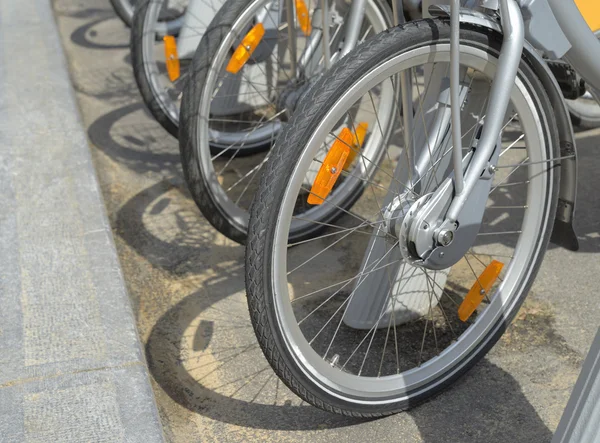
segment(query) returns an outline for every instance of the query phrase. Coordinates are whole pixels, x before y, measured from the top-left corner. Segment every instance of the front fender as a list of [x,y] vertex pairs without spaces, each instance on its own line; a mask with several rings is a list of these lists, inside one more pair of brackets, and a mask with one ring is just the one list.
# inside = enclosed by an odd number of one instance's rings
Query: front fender
[[[575,138],[571,121],[560,87],[546,63],[530,44],[526,42],[524,48],[524,56],[542,83],[550,99],[556,118],[559,135],[561,157],[570,156],[572,157],[560,161],[561,167],[559,197],[553,230],[551,238],[551,242],[567,249],[575,251],[579,249],[579,244],[573,226],[577,188],[577,156]],[[461,8],[460,18],[461,22],[479,26],[483,26],[501,33],[502,29],[500,23],[492,17],[477,11],[464,8]],[[431,7],[429,11],[432,16],[449,16],[449,6],[441,5],[436,5]]]

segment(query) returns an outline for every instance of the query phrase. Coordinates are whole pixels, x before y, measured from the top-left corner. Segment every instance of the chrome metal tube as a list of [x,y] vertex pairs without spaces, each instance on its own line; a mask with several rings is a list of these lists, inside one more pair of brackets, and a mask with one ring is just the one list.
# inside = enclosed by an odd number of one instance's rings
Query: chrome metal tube
[[[402,0],[392,0],[392,10],[393,26],[398,26],[400,22],[400,18],[399,11],[402,9],[398,7],[398,3],[402,4]],[[404,24],[404,19],[403,22]]]
[[414,176],[416,169],[416,151],[414,146],[413,129],[414,125],[412,83],[411,71],[408,72],[404,71],[399,75],[400,79],[400,88],[402,99],[402,110],[404,133],[403,132],[404,144],[409,164],[409,181],[414,184],[418,179]]
[[291,79],[295,78],[297,74],[297,52],[295,30],[296,32],[295,24],[294,9],[294,5],[292,0],[285,0],[286,14],[287,25],[288,41],[288,46],[290,54],[290,59]]
[[503,32],[503,43],[501,52],[499,57],[496,75],[493,81],[484,125],[475,155],[467,170],[464,180],[464,188],[462,193],[454,198],[448,211],[446,219],[451,222],[455,222],[470,193],[475,186],[479,178],[486,167],[497,143],[516,77],[524,45],[524,27],[523,18],[519,6],[515,0],[500,0],[501,21]]
[[356,47],[362,25],[366,7],[366,0],[352,0],[348,19],[345,25],[345,37],[341,52],[341,57],[343,57]]
[[454,180],[454,188],[456,196],[461,195],[464,188],[464,183],[462,157],[461,103],[459,100],[460,90],[460,8],[460,0],[452,0],[451,9],[451,40],[450,71],[451,121],[452,119],[452,133],[453,149],[452,154],[453,158]]
[[322,40],[323,50],[324,64],[326,69],[329,70],[331,65],[330,36],[330,12],[327,0],[321,0],[322,20],[322,32],[323,36]]

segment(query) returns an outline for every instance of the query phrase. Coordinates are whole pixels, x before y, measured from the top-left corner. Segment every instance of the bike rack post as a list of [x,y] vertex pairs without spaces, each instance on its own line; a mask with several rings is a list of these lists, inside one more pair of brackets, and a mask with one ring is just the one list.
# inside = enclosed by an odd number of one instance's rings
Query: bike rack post
[[587,443],[600,442],[600,327],[584,362],[581,371],[551,443]]

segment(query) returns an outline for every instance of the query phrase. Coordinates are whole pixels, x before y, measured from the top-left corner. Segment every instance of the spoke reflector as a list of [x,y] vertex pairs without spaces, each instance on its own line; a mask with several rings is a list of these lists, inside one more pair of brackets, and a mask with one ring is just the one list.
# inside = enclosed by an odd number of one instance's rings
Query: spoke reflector
[[246,34],[234,52],[226,68],[226,71],[233,74],[237,74],[249,59],[261,41],[265,33],[264,27],[262,23],[258,23]]
[[360,122],[356,128],[353,138],[352,148],[349,153],[344,167],[345,170],[348,170],[352,164],[356,156],[362,147],[366,134],[368,127],[368,123],[364,122]]
[[309,36],[312,30],[309,13],[306,3],[302,0],[296,0],[295,2],[297,19],[300,27],[305,36]]
[[307,201],[309,204],[318,205],[322,204],[331,191],[343,168],[350,152],[349,146],[351,146],[354,138],[350,130],[346,127],[342,131],[330,149],[321,166],[314,181],[309,195]]
[[504,265],[503,263],[493,260],[480,275],[473,285],[469,292],[462,302],[458,310],[458,316],[461,321],[466,322],[473,313],[490,290],[497,279]]
[[174,36],[164,36],[163,40],[165,44],[164,48],[168,77],[172,83],[180,77],[180,62],[178,57],[177,44]]

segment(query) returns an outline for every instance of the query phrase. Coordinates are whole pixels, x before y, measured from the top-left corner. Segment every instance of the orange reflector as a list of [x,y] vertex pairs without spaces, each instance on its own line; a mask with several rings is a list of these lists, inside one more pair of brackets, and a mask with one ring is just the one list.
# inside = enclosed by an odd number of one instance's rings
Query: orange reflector
[[163,40],[165,44],[164,48],[167,72],[170,80],[172,83],[180,77],[180,62],[178,57],[177,46],[176,42],[175,37],[171,36],[164,36]]
[[295,2],[297,19],[299,24],[300,28],[304,34],[304,35],[309,36],[312,30],[309,13],[306,3],[302,0],[296,0]]
[[494,260],[486,268],[475,282],[467,295],[462,302],[458,310],[458,315],[461,321],[466,322],[476,309],[484,298],[486,294],[490,291],[494,283],[497,279],[504,265],[503,263]]
[[236,75],[249,59],[252,54],[256,49],[265,34],[265,30],[262,23],[258,23],[248,32],[234,52],[226,68],[226,71]]
[[353,143],[344,166],[345,170],[349,169],[356,156],[362,147],[366,134],[368,127],[368,123],[362,122],[357,125],[353,138]]
[[323,162],[318,172],[307,200],[308,204],[318,205],[322,204],[331,191],[341,172],[348,157],[353,140],[353,136],[351,132],[348,128],[344,128],[341,132],[339,136],[333,144]]

